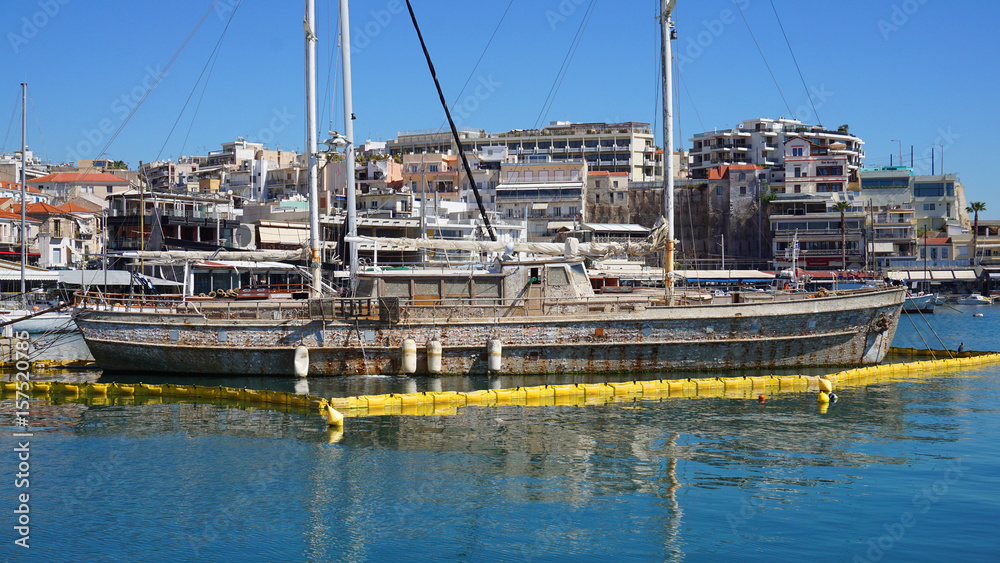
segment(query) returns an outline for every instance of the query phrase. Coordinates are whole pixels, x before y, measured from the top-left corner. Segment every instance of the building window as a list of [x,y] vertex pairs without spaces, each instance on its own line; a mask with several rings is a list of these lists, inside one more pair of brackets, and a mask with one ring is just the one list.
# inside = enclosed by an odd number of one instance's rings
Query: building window
[[803,148],[801,147],[793,147],[792,150],[792,156],[803,156]]
[[944,260],[950,259],[949,258],[948,248],[942,248],[941,251],[941,258]]
[[565,171],[563,170],[555,170],[554,173],[554,178],[556,181],[560,181],[564,180],[565,176]]
[[795,167],[794,170],[794,177],[800,177],[802,176],[800,167]]
[[723,190],[722,186],[717,186],[716,189],[716,195],[722,196],[721,195],[723,194]]
[[740,195],[745,197],[747,189],[746,186],[740,186]]
[[801,193],[801,185],[795,185],[794,188],[794,193]]
[[596,194],[595,197],[595,203],[599,205],[600,203],[600,194]]
[[746,173],[744,172],[740,172],[739,177],[740,180],[745,180],[746,178]]
[[599,188],[598,189],[601,187],[600,184],[600,180],[596,180],[595,183],[595,188]]
[[619,181],[612,181],[614,189],[619,187],[618,182]]
[[435,173],[439,171],[439,166],[436,164],[432,164],[430,165],[429,166],[429,172]]
[[622,201],[624,198],[624,193],[620,192],[619,191],[617,200]]
[[926,211],[934,211],[936,208],[936,204],[932,203],[927,203],[923,204],[923,210]]

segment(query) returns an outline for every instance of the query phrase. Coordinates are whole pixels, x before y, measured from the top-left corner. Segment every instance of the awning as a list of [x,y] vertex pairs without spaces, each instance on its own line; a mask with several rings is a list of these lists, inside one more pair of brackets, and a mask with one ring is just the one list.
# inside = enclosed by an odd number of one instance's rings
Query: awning
[[572,230],[574,226],[574,221],[551,221],[547,223],[547,229],[555,231],[564,228]]
[[301,246],[309,240],[309,230],[304,228],[292,228],[270,227],[258,226],[259,244],[284,244],[288,245]]
[[989,276],[992,279],[1000,279],[1000,273],[990,273]]
[[925,272],[924,270],[910,270],[906,271],[897,271],[887,273],[888,277],[892,279],[907,281],[934,281],[939,282],[962,281],[973,281],[977,279],[975,271],[971,270],[929,270]]
[[877,253],[891,253],[894,251],[894,247],[893,243],[889,242],[875,242],[873,245],[873,251]]
[[537,203],[532,203],[532,205],[531,209],[534,210],[546,210],[548,207],[548,203],[539,203],[535,202]]

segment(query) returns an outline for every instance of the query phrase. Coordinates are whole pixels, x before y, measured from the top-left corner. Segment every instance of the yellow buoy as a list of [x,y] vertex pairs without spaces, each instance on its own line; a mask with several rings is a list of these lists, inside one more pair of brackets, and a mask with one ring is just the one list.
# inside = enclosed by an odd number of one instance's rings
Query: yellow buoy
[[325,406],[327,422],[329,426],[334,427],[343,427],[343,415],[338,411],[327,404]]
[[819,387],[820,391],[826,393],[830,393],[833,389],[832,382],[828,379],[824,377],[820,377],[818,381],[819,383]]
[[829,404],[830,401],[829,396],[826,392],[821,391],[818,396],[818,400],[817,398],[818,403],[823,404]]

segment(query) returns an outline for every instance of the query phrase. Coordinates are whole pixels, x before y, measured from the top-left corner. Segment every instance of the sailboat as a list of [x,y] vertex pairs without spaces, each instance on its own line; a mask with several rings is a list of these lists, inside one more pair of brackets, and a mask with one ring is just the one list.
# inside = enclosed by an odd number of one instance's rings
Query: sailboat
[[[823,294],[781,293],[751,300],[737,293],[724,302],[689,302],[673,286],[673,221],[668,219],[657,244],[665,251],[665,294],[595,294],[587,277],[581,245],[572,240],[558,246],[561,256],[527,257],[509,244],[488,269],[359,271],[353,242],[357,242],[352,184],[348,173],[348,241],[351,248],[351,297],[321,296],[317,271],[310,300],[180,302],[158,312],[109,310],[96,304],[83,307],[76,321],[93,356],[104,370],[185,374],[340,375],[363,374],[521,374],[711,370],[873,364],[885,358],[897,327],[905,288],[870,288]],[[673,219],[670,45],[672,2],[662,2],[664,78],[665,217]],[[350,43],[346,0],[341,0],[346,144],[351,155]],[[307,64],[307,142],[311,171],[315,161],[315,98],[311,96],[312,64]],[[311,0],[306,9],[306,61],[315,41]],[[314,223],[311,248],[314,272],[318,266],[317,233]],[[312,220],[318,199],[310,198]]]
[[28,269],[27,260],[27,239],[26,216],[27,202],[26,195],[26,154],[27,148],[26,133],[26,102],[27,84],[22,82],[22,133],[20,173],[21,192],[20,213],[21,217],[20,226],[21,255],[20,268],[21,293],[13,303],[0,304],[0,328],[10,327],[13,331],[34,333],[43,332],[63,332],[76,330],[71,313],[62,309],[62,303],[53,306],[42,298],[30,299],[35,294],[27,292],[26,273]]

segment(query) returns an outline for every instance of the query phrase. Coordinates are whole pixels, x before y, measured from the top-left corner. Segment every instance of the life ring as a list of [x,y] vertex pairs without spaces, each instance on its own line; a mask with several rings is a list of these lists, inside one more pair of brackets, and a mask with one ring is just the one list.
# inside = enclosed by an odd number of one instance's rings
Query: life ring
[[214,298],[218,295],[217,294],[215,290],[213,290],[209,292],[208,297],[213,298]]

